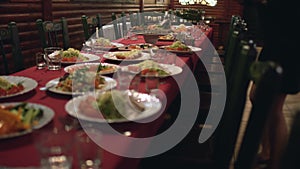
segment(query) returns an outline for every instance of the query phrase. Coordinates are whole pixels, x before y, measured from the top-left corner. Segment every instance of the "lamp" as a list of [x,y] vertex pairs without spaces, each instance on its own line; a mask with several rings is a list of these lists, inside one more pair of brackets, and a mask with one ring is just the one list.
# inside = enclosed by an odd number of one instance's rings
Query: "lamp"
[[179,0],[179,3],[182,5],[189,5],[198,4],[210,6],[215,6],[217,4],[217,0]]

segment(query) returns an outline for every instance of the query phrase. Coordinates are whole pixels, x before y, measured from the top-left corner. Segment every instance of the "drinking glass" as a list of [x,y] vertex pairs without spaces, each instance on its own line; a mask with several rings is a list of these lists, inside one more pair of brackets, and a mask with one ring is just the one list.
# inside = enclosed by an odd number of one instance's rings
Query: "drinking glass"
[[42,169],[54,168],[67,169],[71,169],[72,167],[72,163],[73,159],[72,155],[73,137],[71,132],[66,131],[62,129],[60,130],[56,128],[53,129],[36,131],[34,137],[35,145],[37,150],[38,150],[40,157],[40,164]]
[[41,52],[37,52],[39,53],[36,53],[35,58],[36,56],[36,63],[37,69],[44,69],[46,67],[45,54]]
[[90,129],[85,129],[85,130],[77,132],[76,135],[76,147],[78,160],[80,169],[99,169],[101,164],[101,157],[102,151],[101,147],[94,142],[94,139],[96,142],[98,137],[99,138],[97,135],[96,130]]
[[45,56],[47,63],[48,70],[59,70],[61,69],[61,65],[62,53],[63,49],[59,47],[49,47],[44,49],[45,55]]

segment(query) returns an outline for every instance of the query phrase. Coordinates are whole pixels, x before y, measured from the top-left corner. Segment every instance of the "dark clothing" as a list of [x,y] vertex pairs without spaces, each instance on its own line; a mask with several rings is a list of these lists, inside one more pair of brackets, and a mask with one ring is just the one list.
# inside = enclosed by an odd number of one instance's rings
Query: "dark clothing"
[[298,8],[296,4],[287,1],[275,0],[268,0],[267,4],[265,4],[265,10],[261,10],[259,15],[264,17],[263,25],[264,43],[263,50],[259,58],[262,61],[266,60],[270,60],[274,61],[278,63],[282,66],[283,70],[283,79],[282,92],[289,94],[294,94],[300,91],[300,54],[298,49],[300,49],[299,43],[300,37],[299,39],[300,30],[298,21],[300,14],[300,9],[296,9]]

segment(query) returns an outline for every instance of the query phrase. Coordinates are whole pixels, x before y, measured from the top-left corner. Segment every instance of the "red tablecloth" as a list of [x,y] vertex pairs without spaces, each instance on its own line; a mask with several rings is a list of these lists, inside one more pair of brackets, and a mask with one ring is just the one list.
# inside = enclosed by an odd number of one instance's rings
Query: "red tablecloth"
[[[71,96],[62,95],[49,92],[40,91],[39,88],[45,85],[48,81],[61,76],[64,74],[64,70],[56,71],[37,70],[34,66],[23,71],[13,74],[13,76],[25,76],[34,79],[38,82],[38,87],[32,91],[23,95],[6,99],[0,100],[1,103],[6,102],[21,102],[23,101],[42,104],[52,108],[55,112],[55,116],[52,122],[43,128],[59,127],[63,125],[61,119],[67,119],[71,118],[65,110],[65,104],[73,97]],[[34,145],[33,134],[29,134],[24,136],[8,139],[0,140],[0,166],[39,166],[39,157]],[[152,122],[144,124],[137,124],[131,123],[118,124],[114,127],[124,131],[129,130],[132,137],[148,137],[154,135],[162,124],[164,120],[164,116],[162,114],[159,118]],[[138,167],[140,159],[136,158],[126,158],[104,151],[103,154],[102,169],[115,169],[120,168],[133,169]],[[176,65],[177,65],[183,68],[183,72],[178,75],[179,82],[178,85],[181,86],[188,75],[187,69],[194,69],[196,63],[199,58],[195,54],[193,55],[180,57],[176,61]],[[167,108],[179,92],[178,87],[173,78],[165,78],[159,87],[166,95],[167,99]],[[129,142],[118,143],[118,136],[107,134],[104,139],[114,142],[122,149],[125,151],[130,150],[130,148],[135,147]],[[143,38],[139,36],[138,41],[133,41],[126,39],[121,39],[118,41],[124,44],[143,43]],[[145,92],[145,85],[143,81],[140,85],[140,90]],[[77,168],[77,162],[75,157],[73,164],[73,168]],[[204,40],[198,44],[200,46],[204,46]],[[213,30],[209,30],[208,33],[212,31]]]

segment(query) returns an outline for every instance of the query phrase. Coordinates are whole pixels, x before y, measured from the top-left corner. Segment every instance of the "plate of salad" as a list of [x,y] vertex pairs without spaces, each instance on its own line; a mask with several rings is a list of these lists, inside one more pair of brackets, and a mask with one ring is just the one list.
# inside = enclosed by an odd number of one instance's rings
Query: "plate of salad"
[[20,95],[24,94],[36,88],[38,84],[35,80],[27,77],[19,76],[0,76],[0,99],[2,99]]
[[162,107],[161,101],[156,97],[145,93],[141,93],[133,91],[125,90],[111,90],[93,95],[92,94],[75,97],[66,103],[65,109],[69,115],[84,121],[103,123],[105,122],[110,123],[118,123],[134,121],[141,121],[146,118],[156,115]]
[[179,74],[183,71],[182,68],[175,65],[174,65],[159,63],[156,62],[151,60],[146,60],[137,64],[132,64],[124,67],[123,69],[126,71],[128,71],[134,73],[139,73],[139,71],[142,77],[148,76],[147,75],[147,73],[150,72],[157,72],[157,77],[161,77],[162,78]]
[[119,67],[118,65],[109,63],[79,63],[77,64],[71,65],[64,68],[64,71],[67,73],[72,73],[80,69],[88,69],[90,71],[97,72],[102,75],[105,75],[113,73],[117,71]]
[[174,42],[170,45],[166,46],[161,46],[161,48],[168,51],[168,52],[179,53],[183,53],[187,54],[185,53],[189,54],[193,52],[193,50],[191,48],[180,41],[176,41]]
[[93,54],[83,53],[82,53],[78,50],[73,48],[69,48],[69,49],[63,51],[61,56],[62,56],[61,64],[70,64],[86,62],[98,61],[101,58],[98,56]]
[[50,108],[41,104],[25,102],[11,102],[7,103],[1,103],[0,106],[0,122],[1,120],[2,124],[0,127],[0,139],[6,139],[21,136],[32,132],[37,129],[39,129],[51,122],[54,116],[54,111]]
[[90,92],[96,91],[98,92],[108,90],[113,88],[117,86],[117,83],[115,79],[109,77],[103,76],[92,71],[88,71],[87,69],[80,69],[72,73],[67,73],[63,76],[58,78],[53,79],[47,82],[46,87],[50,87],[49,88],[48,90],[54,93],[68,95],[81,95]]

